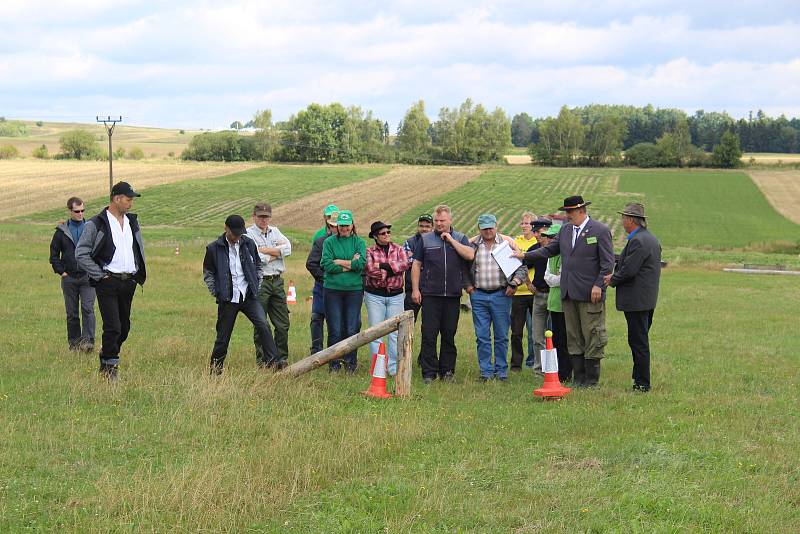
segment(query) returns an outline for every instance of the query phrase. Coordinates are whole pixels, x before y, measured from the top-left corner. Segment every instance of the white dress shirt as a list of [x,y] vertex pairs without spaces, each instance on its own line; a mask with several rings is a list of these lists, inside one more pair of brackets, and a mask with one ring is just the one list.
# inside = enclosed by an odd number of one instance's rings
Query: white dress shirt
[[246,297],[248,288],[248,284],[244,274],[240,258],[240,249],[241,239],[234,244],[228,243],[229,261],[229,265],[232,281],[232,297],[231,302],[236,303],[241,302],[240,296]]
[[133,274],[137,272],[133,247],[134,238],[127,215],[123,215],[123,225],[121,226],[117,218],[110,212],[106,211],[108,221],[111,232],[111,236],[115,246],[115,251],[110,263],[105,266],[105,270],[114,273],[122,273]]

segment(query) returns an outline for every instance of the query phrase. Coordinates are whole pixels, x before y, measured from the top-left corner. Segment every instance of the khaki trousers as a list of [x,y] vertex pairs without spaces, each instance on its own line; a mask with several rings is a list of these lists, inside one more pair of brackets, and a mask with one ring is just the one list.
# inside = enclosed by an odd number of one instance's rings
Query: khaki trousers
[[562,304],[566,325],[568,350],[571,355],[582,355],[587,359],[602,359],[604,355],[604,349],[608,341],[605,323],[605,302],[594,303],[564,299]]

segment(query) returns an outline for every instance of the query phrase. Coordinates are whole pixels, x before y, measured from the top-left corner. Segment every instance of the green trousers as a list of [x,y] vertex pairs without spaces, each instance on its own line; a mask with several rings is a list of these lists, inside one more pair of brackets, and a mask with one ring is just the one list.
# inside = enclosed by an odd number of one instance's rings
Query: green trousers
[[605,324],[605,302],[594,303],[566,299],[562,300],[563,312],[565,317],[567,336],[567,344],[570,355],[582,355],[587,359],[603,359],[604,351],[608,339]]
[[[279,359],[284,362],[288,361],[288,335],[290,324],[289,314],[283,280],[281,277],[263,277],[258,297],[266,315],[273,326],[275,343],[277,347]],[[263,356],[263,351],[258,336],[254,331],[254,341],[257,357]]]

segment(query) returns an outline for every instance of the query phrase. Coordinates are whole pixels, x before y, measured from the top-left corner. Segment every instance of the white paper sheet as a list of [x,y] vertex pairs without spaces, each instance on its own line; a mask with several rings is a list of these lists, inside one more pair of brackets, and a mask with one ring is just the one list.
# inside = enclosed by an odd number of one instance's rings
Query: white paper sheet
[[514,273],[522,264],[520,260],[511,256],[513,251],[507,242],[503,241],[502,243],[492,249],[491,253],[497,263],[508,280]]

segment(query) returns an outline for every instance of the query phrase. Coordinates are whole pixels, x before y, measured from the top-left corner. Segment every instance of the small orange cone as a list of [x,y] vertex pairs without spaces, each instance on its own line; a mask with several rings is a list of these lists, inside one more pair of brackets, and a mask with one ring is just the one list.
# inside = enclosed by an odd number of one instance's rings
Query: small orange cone
[[297,304],[297,297],[296,288],[293,282],[290,279],[289,283],[287,295],[287,304]]
[[362,392],[363,395],[378,398],[392,398],[391,394],[387,392],[386,367],[387,358],[383,349],[383,343],[381,343],[381,348],[376,356],[370,385],[367,391]]
[[544,398],[559,399],[571,391],[571,388],[563,387],[558,377],[558,369],[557,350],[553,347],[552,336],[552,331],[548,330],[545,332],[546,342],[546,349],[541,351],[542,368],[545,374],[544,383],[542,387],[534,391],[534,395]]
[[385,354],[385,347],[383,342],[379,343],[379,348],[378,353],[373,353],[372,355],[370,371],[369,372],[370,376],[373,374],[375,366],[376,361],[378,354]]

